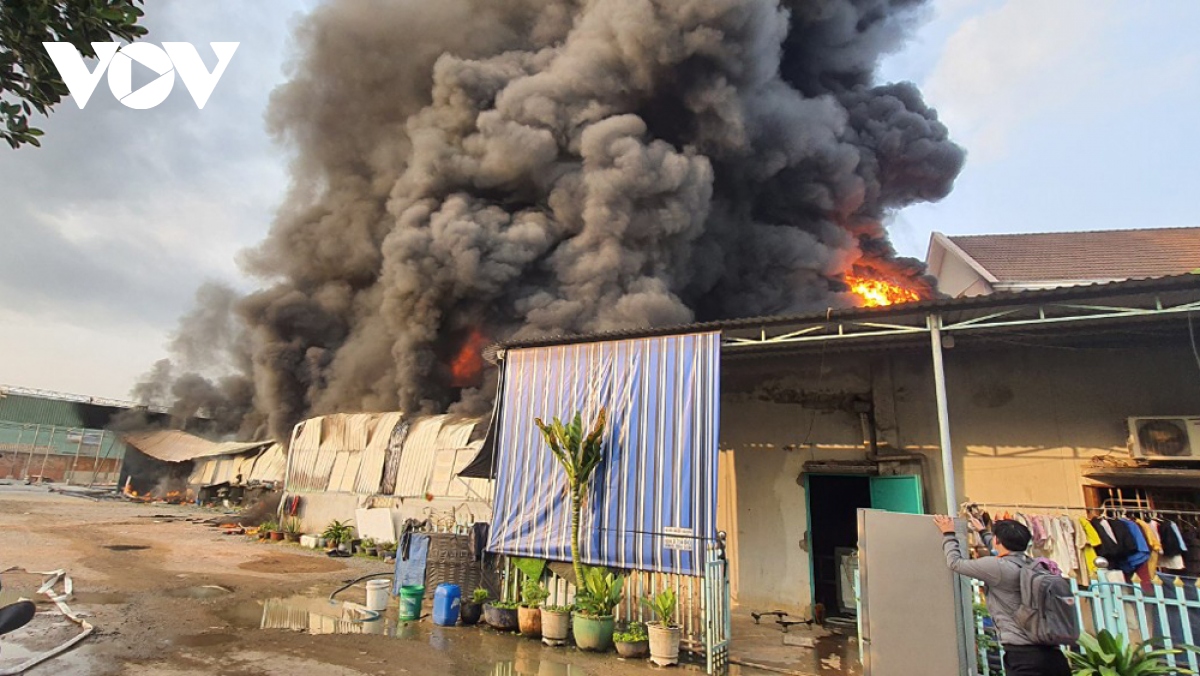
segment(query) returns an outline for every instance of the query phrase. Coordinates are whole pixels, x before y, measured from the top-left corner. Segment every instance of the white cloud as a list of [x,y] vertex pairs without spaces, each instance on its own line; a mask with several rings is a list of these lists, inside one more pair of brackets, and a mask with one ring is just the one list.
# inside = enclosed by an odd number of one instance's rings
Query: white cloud
[[1106,34],[1120,23],[1114,0],[1009,0],[965,20],[947,41],[938,62],[923,88],[955,135],[971,149],[973,162],[1004,156],[1011,136],[1020,125],[1064,106],[1101,83],[1112,66],[1103,47]]

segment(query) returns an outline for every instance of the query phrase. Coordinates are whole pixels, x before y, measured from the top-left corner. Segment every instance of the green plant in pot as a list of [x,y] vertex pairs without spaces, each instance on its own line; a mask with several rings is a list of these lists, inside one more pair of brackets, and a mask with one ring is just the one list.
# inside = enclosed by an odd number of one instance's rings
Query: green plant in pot
[[302,533],[302,523],[299,518],[292,517],[283,519],[280,528],[284,534],[285,538],[288,542],[298,542]]
[[614,644],[620,657],[630,659],[645,658],[649,653],[649,642],[646,625],[640,622],[634,621],[629,624],[625,630],[614,633]]
[[577,610],[573,617],[573,629],[576,645],[584,650],[604,651],[611,647],[614,630],[614,621],[613,612],[623,598],[624,576],[613,573],[601,567],[586,567],[583,574],[584,583],[581,587],[577,599]]
[[397,543],[386,541],[377,544],[378,550],[378,555],[382,558],[394,557],[397,550]]
[[522,587],[522,598],[518,612],[518,621],[521,634],[527,636],[536,638],[541,636],[542,631],[540,605],[549,597],[549,593],[537,580],[526,580]]
[[1200,648],[1185,645],[1172,648],[1152,649],[1156,645],[1163,643],[1165,639],[1156,638],[1140,643],[1130,644],[1121,636],[1114,636],[1105,629],[1094,637],[1085,633],[1079,637],[1079,652],[1067,651],[1067,656],[1075,676],[1164,676],[1178,674],[1192,674],[1196,673],[1181,667],[1171,667],[1165,658],[1172,655],[1180,655],[1187,651],[1200,652]]
[[652,662],[660,666],[678,664],[681,629],[674,621],[677,604],[677,599],[673,590],[668,589],[642,600],[643,605],[652,611],[657,621],[648,624],[649,648]]
[[582,507],[586,499],[588,487],[596,468],[603,458],[603,439],[606,420],[606,410],[602,408],[590,432],[585,434],[581,414],[577,412],[570,424],[565,425],[556,416],[549,425],[537,417],[535,421],[552,453],[562,468],[567,478],[567,488],[571,501],[571,553],[577,588],[582,590],[583,566],[580,554],[580,520]]
[[497,601],[488,603],[483,606],[485,623],[499,631],[512,632],[518,629],[518,602]]
[[259,538],[264,540],[270,538],[271,533],[278,530],[278,524],[276,520],[272,519],[266,519],[258,526],[258,534]]
[[332,520],[322,534],[326,540],[327,546],[343,551],[347,551],[347,546],[353,536],[353,529],[348,522]]
[[378,548],[377,544],[373,538],[364,538],[361,542],[361,550],[366,556],[375,557],[378,553]]
[[474,590],[469,598],[462,601],[460,609],[460,619],[463,625],[468,626],[477,624],[482,617],[483,607],[490,597],[489,593],[486,589],[481,587]]

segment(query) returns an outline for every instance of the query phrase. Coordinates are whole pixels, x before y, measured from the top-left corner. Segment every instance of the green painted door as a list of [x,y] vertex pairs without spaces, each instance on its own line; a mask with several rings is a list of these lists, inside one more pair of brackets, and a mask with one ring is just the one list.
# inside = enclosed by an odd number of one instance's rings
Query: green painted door
[[913,514],[923,514],[922,486],[920,477],[915,475],[902,475],[900,476],[878,476],[870,478],[870,487],[872,508],[891,512]]

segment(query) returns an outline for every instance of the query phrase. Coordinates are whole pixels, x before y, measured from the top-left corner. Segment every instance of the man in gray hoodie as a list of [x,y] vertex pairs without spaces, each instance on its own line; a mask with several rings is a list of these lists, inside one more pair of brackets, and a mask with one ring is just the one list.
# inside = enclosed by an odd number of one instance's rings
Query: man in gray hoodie
[[982,581],[985,585],[987,607],[999,633],[999,639],[1005,650],[1004,663],[1006,676],[1072,676],[1067,659],[1059,646],[1040,645],[1032,641],[1016,620],[1015,615],[1021,603],[1020,570],[1032,562],[1026,553],[1033,536],[1025,525],[1013,520],[1002,520],[993,522],[991,543],[985,535],[985,541],[996,555],[972,560],[964,557],[960,547],[953,519],[947,516],[935,516],[933,522],[944,535],[943,545],[948,567],[955,573]]

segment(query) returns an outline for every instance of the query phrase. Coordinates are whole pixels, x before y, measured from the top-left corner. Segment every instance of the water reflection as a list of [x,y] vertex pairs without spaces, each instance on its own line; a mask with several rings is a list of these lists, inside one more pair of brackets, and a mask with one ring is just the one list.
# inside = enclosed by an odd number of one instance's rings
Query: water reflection
[[491,672],[491,676],[585,676],[586,672],[581,668],[568,664],[546,661],[517,659],[516,660],[497,663]]
[[368,634],[393,635],[395,628],[377,613],[353,602],[331,602],[326,599],[305,597],[265,599],[263,605],[260,629],[281,629],[304,632],[313,635],[338,634]]

